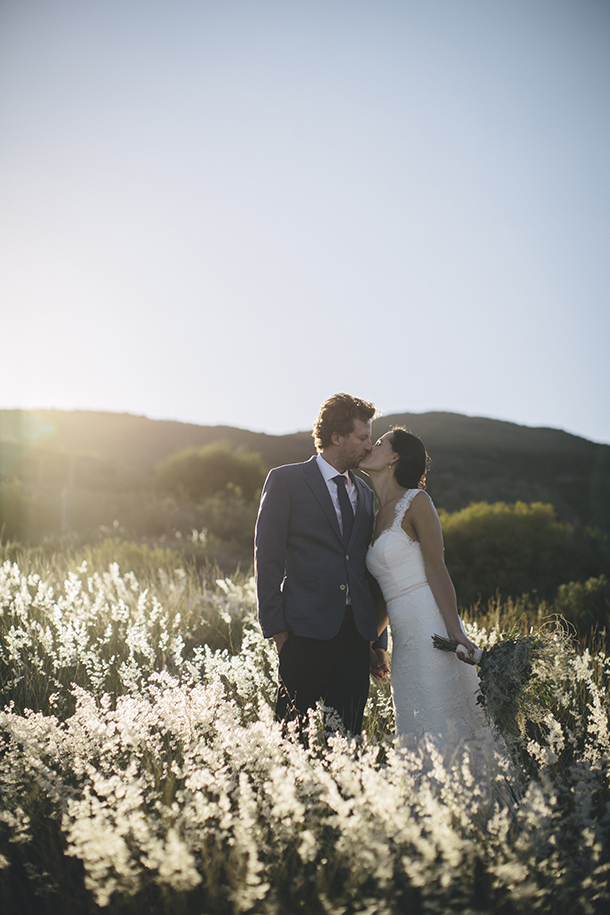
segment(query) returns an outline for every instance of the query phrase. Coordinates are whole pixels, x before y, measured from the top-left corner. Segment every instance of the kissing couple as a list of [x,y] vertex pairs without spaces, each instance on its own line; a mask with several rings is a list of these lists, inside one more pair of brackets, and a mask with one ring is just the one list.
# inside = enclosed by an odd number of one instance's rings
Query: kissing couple
[[[262,492],[254,539],[258,616],[265,637],[274,639],[279,658],[279,679],[275,717],[281,721],[296,720],[302,724],[319,700],[337,712],[347,732],[360,735],[371,676],[381,680],[388,675],[387,624],[392,634],[392,690],[398,738],[432,736],[444,743],[456,735],[475,738],[486,725],[476,698],[478,679],[471,660],[476,647],[466,636],[458,614],[455,590],[445,565],[441,525],[433,503],[424,488],[428,457],[420,439],[403,428],[393,428],[372,445],[371,436],[375,405],[341,392],[324,401],[312,431],[318,455],[304,462],[271,469]],[[464,646],[462,660],[433,648],[432,635],[437,632]],[[369,477],[373,490],[352,472],[357,468]]]

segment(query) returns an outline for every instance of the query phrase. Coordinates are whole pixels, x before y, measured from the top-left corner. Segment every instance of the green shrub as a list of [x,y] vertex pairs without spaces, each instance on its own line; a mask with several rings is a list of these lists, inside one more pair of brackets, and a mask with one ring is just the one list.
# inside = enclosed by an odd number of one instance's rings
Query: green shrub
[[555,603],[555,610],[573,624],[580,633],[590,632],[598,630],[608,629],[610,621],[610,581],[602,575],[596,578],[591,578],[584,582],[574,581],[559,587]]
[[196,502],[200,502],[221,492],[230,491],[237,492],[247,501],[252,501],[257,497],[266,475],[266,469],[259,454],[245,451],[239,448],[233,450],[227,442],[217,442],[201,448],[189,448],[171,456],[157,466],[157,483],[160,488]]
[[252,549],[257,511],[257,504],[253,502],[247,502],[237,494],[229,492],[216,494],[201,505],[201,516],[209,534],[221,541],[238,543]]
[[540,503],[527,504],[520,502],[512,504],[479,502],[451,514],[440,512],[445,544],[447,566],[455,584],[460,604],[469,604],[480,598],[486,600],[498,592],[504,596],[536,592],[542,597],[551,598],[559,585],[570,581],[585,580],[602,572],[607,568],[607,559],[604,554],[605,543],[602,537],[589,529],[557,521],[553,506]]

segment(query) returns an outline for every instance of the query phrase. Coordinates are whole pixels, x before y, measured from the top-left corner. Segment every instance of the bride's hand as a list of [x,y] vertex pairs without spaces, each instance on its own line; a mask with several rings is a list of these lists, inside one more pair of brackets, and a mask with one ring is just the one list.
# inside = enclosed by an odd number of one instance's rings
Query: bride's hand
[[459,659],[465,663],[472,665],[475,665],[474,657],[477,646],[469,640],[461,630],[452,634],[447,633],[452,641],[457,642],[459,646],[464,646],[465,651],[456,650],[456,654]]

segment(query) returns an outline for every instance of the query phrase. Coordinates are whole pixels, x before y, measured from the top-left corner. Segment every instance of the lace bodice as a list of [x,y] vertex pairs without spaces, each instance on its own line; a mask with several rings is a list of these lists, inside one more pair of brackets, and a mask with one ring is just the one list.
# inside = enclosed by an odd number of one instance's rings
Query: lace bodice
[[391,527],[383,531],[372,543],[367,554],[367,566],[380,585],[386,602],[428,583],[420,543],[413,541],[402,528],[402,521],[414,498],[422,491],[424,498],[431,499],[426,492],[418,489],[408,489],[397,503],[395,509],[395,516]]

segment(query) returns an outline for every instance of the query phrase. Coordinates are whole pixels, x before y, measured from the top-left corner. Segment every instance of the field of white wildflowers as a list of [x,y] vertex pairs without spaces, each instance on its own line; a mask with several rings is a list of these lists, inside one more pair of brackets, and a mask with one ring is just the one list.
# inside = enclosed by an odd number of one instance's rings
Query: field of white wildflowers
[[[571,915],[606,912],[609,904],[610,840],[608,657],[583,649],[559,660],[555,677],[540,678],[539,691],[548,711],[541,720],[525,721],[516,771],[498,759],[484,763],[463,747],[449,760],[441,760],[431,743],[408,751],[392,743],[392,711],[387,684],[373,685],[362,741],[325,736],[319,714],[311,719],[309,748],[277,727],[272,712],[276,664],[274,648],[262,638],[255,620],[253,581],[202,580],[195,570],[149,571],[139,577],[115,564],[96,570],[88,563],[36,572],[34,563],[6,561],[0,568],[0,909],[1,913],[160,913],[208,915],[310,913],[501,913],[560,912]],[[483,647],[502,637],[500,627],[488,631],[470,623],[469,634]]]

